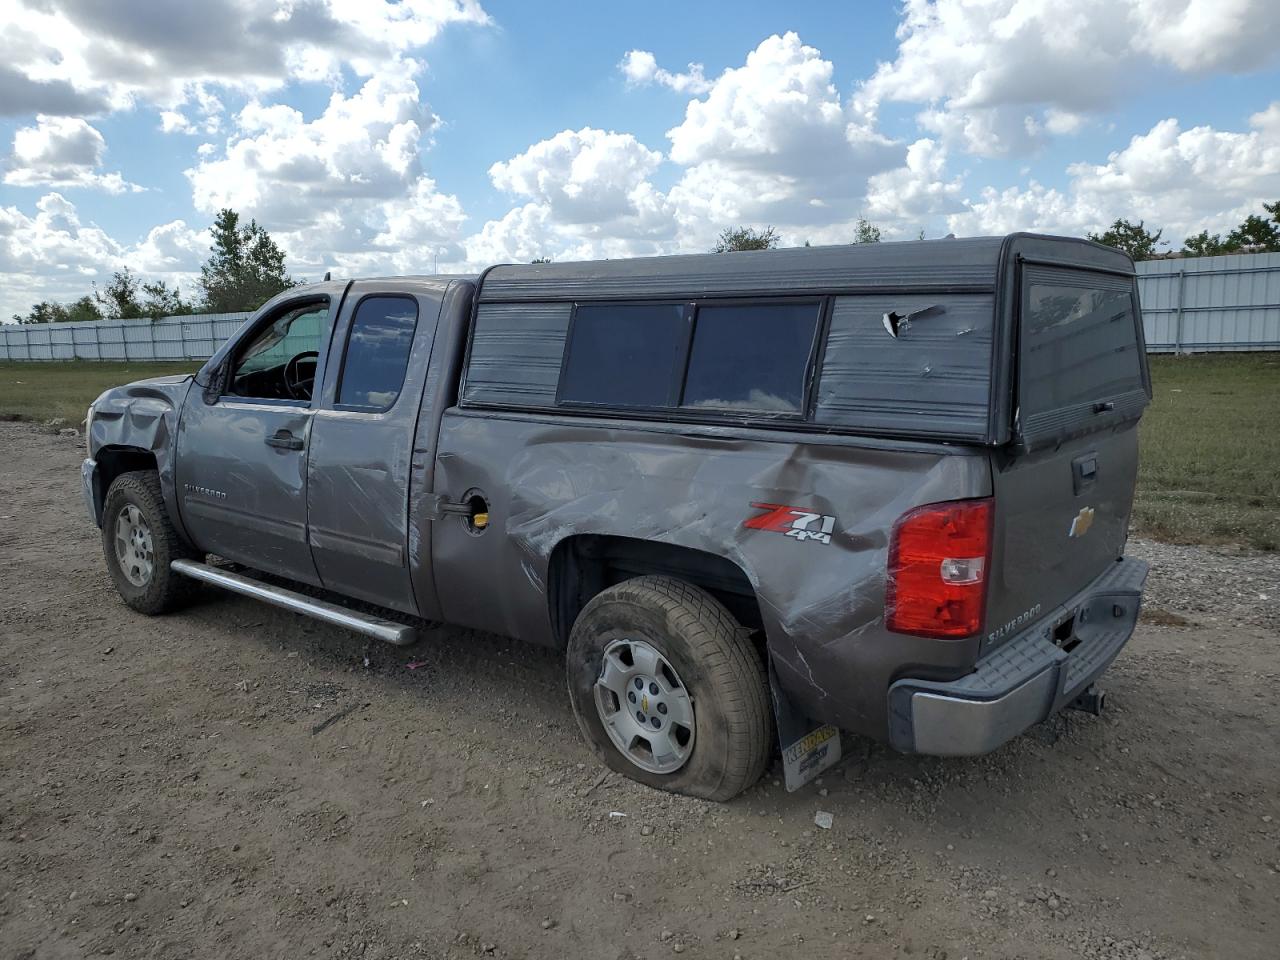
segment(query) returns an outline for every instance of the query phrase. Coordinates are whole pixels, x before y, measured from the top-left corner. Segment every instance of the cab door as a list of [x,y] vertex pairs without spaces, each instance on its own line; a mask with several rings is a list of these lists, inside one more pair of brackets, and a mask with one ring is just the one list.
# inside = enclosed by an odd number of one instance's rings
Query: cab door
[[190,390],[179,426],[176,486],[183,523],[196,544],[204,551],[288,578],[318,585],[319,581],[307,537],[307,461],[314,387],[323,376],[330,331],[330,297],[315,294],[281,302],[256,321],[238,340],[221,367],[210,374],[216,387]]
[[420,280],[354,282],[349,290],[333,338],[322,402],[312,418],[307,486],[309,542],[317,570],[324,587],[407,613],[418,613],[412,582],[408,511],[415,433],[440,310],[439,287]]

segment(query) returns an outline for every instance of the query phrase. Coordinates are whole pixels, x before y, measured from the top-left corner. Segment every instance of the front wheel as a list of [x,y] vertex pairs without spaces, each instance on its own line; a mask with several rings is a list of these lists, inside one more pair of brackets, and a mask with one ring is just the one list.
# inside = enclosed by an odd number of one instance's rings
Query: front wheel
[[647,576],[629,580],[601,592],[586,605],[575,623],[569,641],[567,672],[571,699],[578,725],[598,756],[613,770],[650,786],[716,801],[728,800],[754,783],[765,770],[771,751],[772,723],[767,678],[761,658],[746,632],[719,602],[700,588],[671,577]]
[[102,540],[106,562],[118,592],[126,604],[139,612],[150,615],[167,612],[182,604],[196,588],[195,582],[170,571],[171,560],[195,556],[179,537],[166,511],[157,474],[153,471],[134,471],[122,474],[113,481],[107,493],[103,507]]

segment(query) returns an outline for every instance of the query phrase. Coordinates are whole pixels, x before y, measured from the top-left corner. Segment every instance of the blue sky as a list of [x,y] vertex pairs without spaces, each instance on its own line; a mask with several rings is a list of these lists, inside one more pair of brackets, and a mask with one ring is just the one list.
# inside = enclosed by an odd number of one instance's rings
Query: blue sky
[[918,0],[905,2],[538,4],[468,0],[206,0],[198,5],[122,0],[105,13],[93,0],[0,0],[0,32],[12,61],[0,70],[0,317],[45,298],[71,299],[123,266],[192,289],[213,214],[224,205],[260,220],[283,244],[299,277],[472,269],[492,261],[639,255],[707,249],[725,225],[774,225],[787,243],[848,241],[858,216],[878,224],[887,238],[1036,230],[1080,234],[1124,215],[1162,228],[1175,245],[1198,229],[1225,230],[1280,195],[1280,68],[1272,40],[1280,30],[1280,5],[1271,0]]

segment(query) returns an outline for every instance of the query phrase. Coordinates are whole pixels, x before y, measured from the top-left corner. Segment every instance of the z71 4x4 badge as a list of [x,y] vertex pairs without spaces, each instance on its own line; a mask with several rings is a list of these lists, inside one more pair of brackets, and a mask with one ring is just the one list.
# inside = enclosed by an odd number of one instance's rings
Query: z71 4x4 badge
[[750,507],[766,512],[745,521],[744,528],[778,532],[801,541],[814,541],[824,544],[830,544],[836,521],[834,516],[820,514],[798,507],[773,503],[753,502]]

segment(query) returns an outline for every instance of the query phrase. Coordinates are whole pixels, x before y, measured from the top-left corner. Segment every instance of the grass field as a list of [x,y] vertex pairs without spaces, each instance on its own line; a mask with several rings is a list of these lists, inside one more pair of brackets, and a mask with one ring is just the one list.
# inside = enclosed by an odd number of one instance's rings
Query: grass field
[[1141,460],[1134,526],[1136,532],[1174,543],[1239,543],[1266,550],[1280,550],[1280,353],[1203,355],[1191,357],[1152,356],[1151,360],[1155,397],[1141,424]]
[[201,364],[196,361],[172,362],[11,362],[0,362],[0,415],[43,422],[55,418],[65,419],[69,425],[80,427],[89,404],[107,388],[140,379],[196,371]]
[[[1151,357],[1156,397],[1141,426],[1142,457],[1134,524],[1137,533],[1176,543],[1239,543],[1266,550],[1280,550],[1280,354],[1227,354],[1190,357]],[[41,421],[59,416],[78,426],[89,403],[107,387],[141,378],[193,371],[198,363],[24,363],[0,362],[0,414]]]

